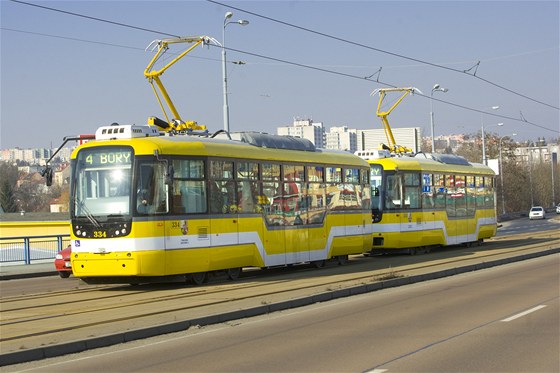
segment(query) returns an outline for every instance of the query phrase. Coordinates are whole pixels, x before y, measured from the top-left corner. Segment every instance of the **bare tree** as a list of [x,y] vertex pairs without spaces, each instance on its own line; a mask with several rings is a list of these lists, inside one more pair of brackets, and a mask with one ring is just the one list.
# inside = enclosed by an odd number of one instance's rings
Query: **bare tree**
[[18,171],[17,166],[9,164],[5,162],[0,162],[0,203],[2,207],[5,212],[17,212],[19,208],[15,196],[16,185],[18,177]]

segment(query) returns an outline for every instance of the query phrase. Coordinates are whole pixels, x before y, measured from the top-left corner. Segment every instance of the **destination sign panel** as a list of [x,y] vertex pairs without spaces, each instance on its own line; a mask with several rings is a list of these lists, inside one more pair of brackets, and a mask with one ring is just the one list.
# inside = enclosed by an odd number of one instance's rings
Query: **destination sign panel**
[[97,149],[94,151],[90,151],[84,150],[80,155],[81,160],[86,164],[90,166],[100,166],[123,165],[130,165],[132,161],[132,150],[126,149],[118,148],[120,149]]

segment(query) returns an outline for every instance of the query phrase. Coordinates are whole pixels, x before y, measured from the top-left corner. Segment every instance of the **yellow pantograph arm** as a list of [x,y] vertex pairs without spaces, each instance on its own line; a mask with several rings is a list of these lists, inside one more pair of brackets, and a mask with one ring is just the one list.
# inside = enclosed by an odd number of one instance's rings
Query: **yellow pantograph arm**
[[[158,50],[144,71],[144,75],[148,80],[151,85],[155,95],[168,123],[172,124],[165,108],[163,104],[162,97],[172,114],[174,119],[184,123],[171,99],[160,78],[163,73],[200,44],[208,42],[219,44],[215,39],[205,36],[198,36],[192,37],[169,38],[152,42],[148,48],[156,42]],[[158,59],[166,52],[170,44],[175,44],[177,43],[192,43],[194,44],[173,59],[160,69],[158,70],[153,70],[153,68]]]
[[[394,152],[397,151],[401,152],[404,151],[411,151],[411,149],[406,148],[397,146],[395,139],[388,121],[387,117],[402,101],[408,94],[421,91],[413,87],[408,87],[406,88],[393,88],[379,89],[372,92],[372,94],[379,93],[380,97],[378,103],[376,115],[381,118],[386,136],[389,143],[390,150]],[[382,104],[387,92],[402,92],[402,93],[398,100],[386,111],[382,111],[381,108]]]

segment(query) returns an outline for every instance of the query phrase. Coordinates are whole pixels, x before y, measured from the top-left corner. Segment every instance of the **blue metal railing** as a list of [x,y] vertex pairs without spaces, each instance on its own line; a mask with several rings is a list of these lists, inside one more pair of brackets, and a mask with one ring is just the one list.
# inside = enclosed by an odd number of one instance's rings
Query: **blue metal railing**
[[4,237],[0,237],[0,263],[15,262],[23,262],[30,265],[32,260],[43,260],[54,259],[58,251],[62,250],[70,244],[70,235],[47,235],[43,236]]

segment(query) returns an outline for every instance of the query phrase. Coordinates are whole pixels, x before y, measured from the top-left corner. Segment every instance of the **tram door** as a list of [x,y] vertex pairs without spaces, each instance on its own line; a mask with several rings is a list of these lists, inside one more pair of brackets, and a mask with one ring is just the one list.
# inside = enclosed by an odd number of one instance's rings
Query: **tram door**
[[435,245],[438,241],[438,231],[436,231],[436,223],[435,194],[436,188],[434,185],[432,174],[428,173],[422,173],[421,200],[421,219],[423,219],[422,224],[422,245],[424,246]]
[[282,207],[285,228],[284,230],[286,257],[287,264],[306,262],[310,260],[309,248],[308,215],[304,200],[305,192],[303,181],[294,181],[288,174],[288,181],[283,183]]
[[279,169],[276,177],[270,177],[271,181],[264,181],[262,184],[261,208],[263,213],[263,243],[264,251],[262,256],[265,266],[286,265],[285,225],[284,214],[282,210],[283,200],[282,185],[279,181]]
[[237,213],[237,198],[236,187],[234,182],[230,180],[209,180],[208,191],[208,197],[209,204],[208,209],[211,220],[211,236],[212,240],[211,244],[213,247],[220,246],[224,246],[233,247],[239,243],[238,226],[239,217]]
[[[140,227],[136,234],[141,237],[149,237],[151,242],[149,249],[154,250],[165,250],[169,244],[169,238],[166,234],[166,228],[165,223],[161,217],[169,212],[171,207],[168,193],[169,187],[166,183],[165,177],[167,166],[165,162],[152,160],[139,162],[137,169],[136,184],[135,188],[136,192],[136,198],[135,205],[136,213],[141,217],[134,227]],[[167,273],[168,270],[166,260],[166,258],[150,265],[155,266],[148,270],[156,273]]]

